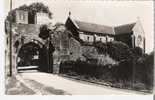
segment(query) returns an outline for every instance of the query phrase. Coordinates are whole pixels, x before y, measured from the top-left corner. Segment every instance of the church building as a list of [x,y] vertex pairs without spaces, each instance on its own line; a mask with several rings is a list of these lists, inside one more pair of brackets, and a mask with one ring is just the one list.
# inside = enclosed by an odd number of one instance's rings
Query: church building
[[143,28],[139,19],[136,22],[128,24],[116,26],[113,27],[113,26],[102,25],[91,23],[86,22],[77,20],[72,19],[69,13],[69,16],[67,20],[66,21],[65,25],[68,30],[72,32],[73,36],[79,41],[83,43],[86,43],[92,45],[94,43],[99,41],[104,43],[114,41],[120,41],[127,44],[130,48],[139,47],[145,52],[145,37]]

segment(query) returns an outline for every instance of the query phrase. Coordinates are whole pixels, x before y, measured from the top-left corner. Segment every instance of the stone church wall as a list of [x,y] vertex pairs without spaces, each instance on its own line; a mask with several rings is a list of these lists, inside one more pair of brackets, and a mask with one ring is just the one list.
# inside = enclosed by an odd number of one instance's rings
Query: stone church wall
[[141,24],[139,20],[138,20],[136,24],[133,29],[133,33],[135,37],[135,46],[138,47],[142,48],[144,51],[145,47],[145,36],[144,31]]

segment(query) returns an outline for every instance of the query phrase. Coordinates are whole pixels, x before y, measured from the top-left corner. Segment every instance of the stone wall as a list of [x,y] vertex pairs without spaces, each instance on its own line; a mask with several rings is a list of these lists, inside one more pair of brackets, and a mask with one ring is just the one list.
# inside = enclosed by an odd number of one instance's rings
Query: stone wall
[[[16,74],[17,70],[17,59],[18,53],[22,45],[27,44],[25,43],[33,42],[41,44],[43,44],[46,42],[44,41],[40,38],[38,37],[39,33],[39,29],[40,27],[39,25],[31,24],[23,24],[11,23],[12,27],[11,25],[12,37],[12,43],[11,41],[12,45],[12,73],[15,74]],[[10,60],[9,62],[10,57],[10,53],[8,52],[10,52],[9,47],[10,43],[9,39],[10,40],[9,36],[10,30],[10,23],[8,22],[6,22],[6,27],[5,25],[6,31],[6,42],[7,40],[6,47],[6,58],[7,56],[6,61],[6,74],[10,73],[9,72],[8,70],[10,70],[9,65],[10,67]],[[39,42],[36,42],[37,41]]]
[[51,20],[50,21],[48,13],[38,12],[37,12],[35,16],[35,24],[43,25],[44,24],[49,24]]
[[73,38],[70,38],[69,41],[69,48],[70,56],[70,60],[75,61],[78,59],[85,60],[86,60],[85,55],[90,57],[94,57],[94,56],[98,55],[98,53],[95,47],[91,46],[81,45],[80,42]]
[[[92,46],[82,45],[79,41],[72,37],[69,37],[69,32],[67,32],[65,27],[63,25],[55,30],[53,35],[52,36],[52,43],[55,49],[56,52],[57,50],[56,57],[55,57],[53,53],[53,61],[59,64],[54,64],[57,65],[55,69],[57,70],[59,66],[60,62],[64,61],[73,60],[71,61],[76,61],[77,59],[81,59],[86,60],[87,58],[88,57],[97,58],[98,53],[95,47]],[[15,66],[16,62],[15,62],[17,57],[18,51],[22,45],[23,45],[30,42],[34,42],[38,44],[46,45],[47,41],[43,40],[39,37],[39,31],[40,25],[30,24],[20,24],[12,23],[12,28],[13,40],[12,44],[13,50],[12,49],[14,57],[13,55],[14,60],[15,60],[13,64],[15,65],[14,69],[15,71],[16,64]],[[17,41],[19,42],[19,46],[15,46],[15,45]],[[9,27],[9,25],[7,28],[8,31]],[[36,42],[37,41],[39,42]]]
[[44,41],[40,38],[39,37],[39,31],[40,25],[30,24],[20,24],[12,23],[12,27],[13,41],[14,42],[17,40],[21,40],[22,43],[22,40],[25,44],[26,43],[32,40],[33,39],[37,39],[37,40],[42,42]]
[[79,42],[73,38],[71,37],[69,40],[69,50],[70,60],[75,61],[82,56],[81,46]]

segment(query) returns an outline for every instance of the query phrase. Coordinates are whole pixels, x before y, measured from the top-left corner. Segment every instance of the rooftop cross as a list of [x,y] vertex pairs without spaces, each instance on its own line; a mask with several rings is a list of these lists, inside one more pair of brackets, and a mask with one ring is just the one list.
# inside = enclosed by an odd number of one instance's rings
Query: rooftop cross
[[69,18],[71,16],[71,12],[69,10]]

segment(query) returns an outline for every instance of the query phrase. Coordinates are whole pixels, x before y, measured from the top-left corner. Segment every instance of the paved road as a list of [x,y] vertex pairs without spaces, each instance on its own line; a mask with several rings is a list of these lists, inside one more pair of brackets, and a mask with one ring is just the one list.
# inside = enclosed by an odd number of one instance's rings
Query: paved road
[[[52,94],[62,94],[79,95],[111,95],[115,94],[120,95],[132,95],[137,94],[137,93],[138,92],[135,92],[128,90],[117,89],[109,87],[96,85],[87,83],[88,82],[81,82],[65,78],[57,75],[45,73],[37,72],[33,72],[35,73],[22,73],[19,75],[23,78],[21,79],[27,80],[27,83],[32,85],[31,83],[35,82],[40,85],[34,85],[33,83],[33,88],[35,88],[35,90],[39,92],[40,91],[44,91],[45,89],[45,88],[40,89],[39,86],[42,87],[46,87],[46,89],[53,88],[47,93],[44,94],[49,94],[50,91],[54,92]],[[58,92],[55,93],[55,91],[56,91]],[[139,95],[140,94],[142,93],[138,93]],[[42,94],[41,92],[40,94]]]

